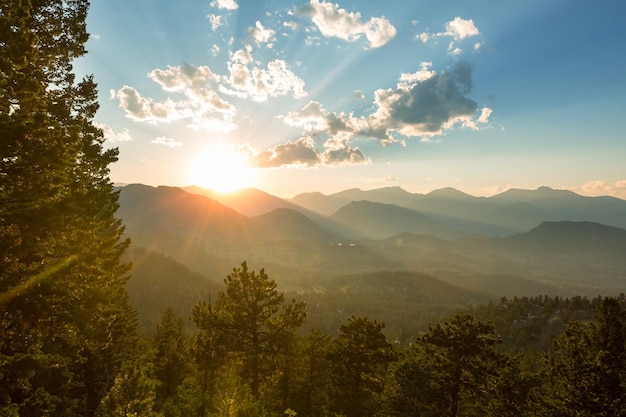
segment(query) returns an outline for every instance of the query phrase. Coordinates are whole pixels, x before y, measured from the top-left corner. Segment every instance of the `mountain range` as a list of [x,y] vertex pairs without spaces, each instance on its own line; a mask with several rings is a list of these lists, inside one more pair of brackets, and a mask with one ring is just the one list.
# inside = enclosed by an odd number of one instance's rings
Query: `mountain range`
[[437,190],[427,194],[414,194],[397,187],[364,191],[353,189],[334,194],[308,193],[286,200],[256,189],[246,189],[234,194],[223,195],[199,188],[153,187],[137,184],[120,187],[118,216],[124,223],[135,248],[167,259],[206,279],[201,283],[220,283],[231,270],[245,260],[252,269],[264,268],[283,290],[305,293],[335,291],[339,282],[379,276],[383,286],[389,271],[408,271],[423,280],[428,276],[429,287],[437,280],[442,289],[429,291],[434,294],[450,291],[444,286],[451,285],[472,295],[501,296],[548,294],[575,295],[618,294],[626,290],[626,201],[611,197],[585,197],[572,192],[541,187],[535,190],[510,190],[492,197],[475,197],[451,188]]

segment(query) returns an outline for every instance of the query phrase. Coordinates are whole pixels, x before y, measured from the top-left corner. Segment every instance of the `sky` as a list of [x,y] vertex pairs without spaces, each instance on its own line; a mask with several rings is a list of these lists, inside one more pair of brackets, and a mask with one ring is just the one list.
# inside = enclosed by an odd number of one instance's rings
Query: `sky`
[[610,195],[626,199],[626,3],[622,0],[512,0],[500,3],[489,0],[368,1],[194,0],[92,0],[86,26],[91,35],[86,54],[74,64],[77,75],[92,74],[98,85],[100,106],[94,122],[105,131],[105,146],[119,148],[119,161],[111,166],[111,179],[117,183],[179,186],[198,185],[222,191],[251,186],[284,198],[315,191],[328,194],[351,188],[371,189],[396,186],[418,194],[449,186],[476,196],[490,196],[511,188],[533,189],[542,186],[575,191],[584,195]]

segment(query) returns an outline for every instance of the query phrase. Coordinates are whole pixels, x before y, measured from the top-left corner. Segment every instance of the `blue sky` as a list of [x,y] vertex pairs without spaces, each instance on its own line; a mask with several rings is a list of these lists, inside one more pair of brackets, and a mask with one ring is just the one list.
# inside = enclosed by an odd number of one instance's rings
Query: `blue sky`
[[613,195],[626,199],[626,3],[620,0],[593,2],[579,0],[445,1],[320,1],[188,0],[177,2],[158,0],[92,0],[88,22],[88,54],[75,64],[78,74],[93,74],[99,87],[101,108],[95,120],[104,130],[108,145],[120,148],[120,160],[110,168],[114,182],[180,186],[196,184],[220,190],[251,186],[285,198],[313,190],[329,193],[355,187],[366,189],[394,186],[421,193],[448,186],[475,195],[492,195],[510,188],[534,188],[544,185],[591,195]]

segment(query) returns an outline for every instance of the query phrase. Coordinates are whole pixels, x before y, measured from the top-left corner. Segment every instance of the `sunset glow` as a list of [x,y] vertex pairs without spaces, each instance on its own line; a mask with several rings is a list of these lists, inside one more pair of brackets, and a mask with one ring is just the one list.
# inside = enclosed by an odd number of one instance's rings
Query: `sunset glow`
[[217,145],[206,149],[193,157],[188,170],[189,180],[191,184],[200,186],[217,192],[226,193],[236,191],[242,188],[254,186],[255,182],[254,171],[250,166],[246,155],[238,152],[232,148],[224,145]]

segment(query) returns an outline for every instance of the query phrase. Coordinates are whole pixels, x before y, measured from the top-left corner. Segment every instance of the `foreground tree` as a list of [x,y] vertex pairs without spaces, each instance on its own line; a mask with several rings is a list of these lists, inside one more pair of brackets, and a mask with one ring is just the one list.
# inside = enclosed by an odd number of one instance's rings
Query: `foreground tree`
[[129,266],[119,263],[128,243],[121,238],[123,229],[114,216],[117,206],[117,197],[108,176],[108,165],[117,160],[117,150],[103,150],[103,133],[93,125],[93,118],[98,107],[95,84],[90,77],[76,83],[71,61],[85,53],[84,46],[88,38],[85,25],[88,2],[84,0],[0,0],[0,217],[0,375],[0,407],[19,410],[20,415],[77,414],[91,416],[111,385],[124,354],[123,350],[132,343],[135,321],[125,288],[125,276]]
[[155,370],[155,376],[159,383],[156,388],[156,398],[155,402],[157,410],[161,408],[169,401],[177,402],[175,397],[179,387],[190,374],[191,356],[189,342],[185,330],[185,324],[183,320],[177,317],[171,308],[168,308],[162,317],[161,322],[157,325],[154,340],[156,347]]
[[218,294],[215,305],[205,302],[201,302],[193,308],[194,321],[199,328],[212,336],[208,339],[213,343],[218,342],[228,347],[228,351],[238,356],[242,363],[241,373],[244,380],[249,382],[252,396],[259,400],[261,384],[264,378],[272,374],[276,370],[267,368],[274,360],[279,351],[285,347],[284,341],[305,322],[305,303],[293,301],[285,302],[284,295],[278,291],[276,282],[270,280],[263,268],[257,273],[248,270],[247,263],[243,262],[240,268],[234,268],[224,281],[226,285],[225,291]]
[[622,300],[613,298],[604,298],[599,304],[594,322],[588,323],[572,321],[555,342],[553,354],[545,358],[543,370],[544,384],[537,392],[538,415],[556,415],[581,417],[588,416],[626,416],[626,317]]
[[384,324],[372,321],[365,317],[358,317],[352,316],[346,324],[340,326],[339,335],[331,347],[330,358],[332,363],[333,403],[334,411],[347,416],[374,416],[377,409],[379,400],[378,395],[383,392],[385,375],[389,364],[395,360],[395,352],[383,333]]
[[406,416],[423,414],[454,417],[458,415],[488,415],[488,404],[496,393],[491,388],[496,385],[499,368],[505,364],[504,357],[494,350],[500,342],[492,324],[475,320],[469,315],[457,315],[449,320],[430,327],[428,332],[421,337],[414,346],[408,349],[394,369],[390,388],[387,396],[391,409],[390,414]]

